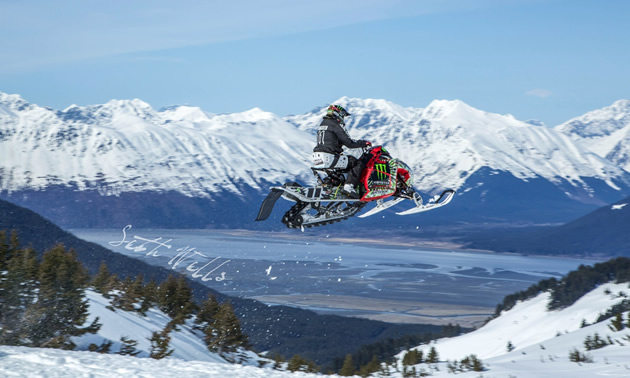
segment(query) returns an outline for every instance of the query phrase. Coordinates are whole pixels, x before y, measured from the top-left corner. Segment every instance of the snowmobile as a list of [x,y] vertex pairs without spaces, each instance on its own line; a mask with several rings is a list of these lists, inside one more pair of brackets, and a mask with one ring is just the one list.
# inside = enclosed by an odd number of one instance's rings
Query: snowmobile
[[402,215],[414,214],[431,210],[447,205],[454,198],[455,190],[447,189],[424,204],[421,196],[414,189],[412,171],[403,161],[393,158],[383,146],[368,146],[361,157],[366,163],[361,175],[358,187],[359,198],[354,198],[342,190],[348,169],[310,167],[318,183],[313,187],[304,187],[294,182],[289,182],[279,187],[272,187],[270,192],[261,205],[256,221],[266,220],[270,215],[277,200],[281,197],[296,203],[283,215],[282,222],[289,228],[304,228],[325,225],[344,220],[356,214],[370,202],[375,202],[376,206],[358,217],[368,217],[391,207],[405,200],[414,202],[414,207],[395,214]]

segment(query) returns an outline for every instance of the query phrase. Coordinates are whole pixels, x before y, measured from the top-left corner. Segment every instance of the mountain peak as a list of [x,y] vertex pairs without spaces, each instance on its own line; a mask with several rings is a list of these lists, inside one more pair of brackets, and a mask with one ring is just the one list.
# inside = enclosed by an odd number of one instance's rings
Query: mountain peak
[[175,106],[171,106],[160,109],[160,113],[164,118],[169,120],[172,122],[190,122],[196,124],[208,121],[215,114],[208,113],[204,111],[200,108],[186,105],[177,105]]
[[243,112],[237,113],[224,114],[216,116],[216,119],[228,123],[254,123],[263,121],[280,120],[282,119],[272,113],[263,110],[257,107],[250,109]]
[[16,111],[21,111],[26,109],[31,105],[19,95],[15,94],[8,94],[0,91],[0,107],[6,107],[9,109]]
[[155,110],[147,103],[139,99],[123,100],[118,100],[114,99],[109,101],[100,107],[107,108],[118,109],[123,111],[137,114],[142,113],[155,112]]
[[620,108],[627,110],[630,109],[630,99],[619,99],[612,104],[611,107]]
[[[455,120],[459,123],[466,123],[474,119],[479,119],[489,115],[498,116],[487,112],[482,111],[469,105],[461,100],[457,99],[453,100],[433,100],[422,112],[422,117],[431,120],[443,120],[447,118]],[[504,116],[508,117],[514,118],[510,116]]]
[[25,101],[20,95],[16,94],[10,94],[3,92],[0,91],[0,102],[8,102]]
[[589,112],[581,116],[572,119],[562,124],[555,127],[556,130],[567,135],[574,140],[585,146],[600,156],[605,158],[615,163],[624,169],[630,172],[630,100],[623,99],[616,101],[609,106]]
[[[139,99],[125,100],[119,100],[113,99],[104,104],[83,106],[72,105],[57,114],[64,121],[77,122],[81,122],[89,124],[106,124],[113,126],[114,119],[120,120],[121,117],[127,119],[134,119],[153,120],[159,118],[158,113],[147,103]],[[128,122],[123,123],[128,124]]]
[[560,132],[577,134],[581,137],[591,138],[609,135],[615,131],[623,128],[630,127],[630,100],[622,99],[616,101],[612,104],[603,108],[594,110],[572,119],[556,127]]
[[358,98],[342,97],[332,103],[339,104],[345,107],[348,112],[354,115],[357,114],[357,109],[365,109],[371,111],[379,111],[379,112],[395,114],[404,118],[403,114],[407,113],[406,109],[408,109],[390,101],[383,99],[374,99],[370,98],[364,99]]

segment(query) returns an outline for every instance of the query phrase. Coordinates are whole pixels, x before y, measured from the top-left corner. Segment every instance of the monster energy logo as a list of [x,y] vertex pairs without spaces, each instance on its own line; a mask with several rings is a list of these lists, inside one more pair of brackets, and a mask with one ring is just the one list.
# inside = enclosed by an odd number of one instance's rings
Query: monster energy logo
[[375,164],[375,171],[377,172],[377,176],[378,180],[382,180],[383,181],[387,179],[388,172],[387,171],[387,164],[381,163],[377,164]]

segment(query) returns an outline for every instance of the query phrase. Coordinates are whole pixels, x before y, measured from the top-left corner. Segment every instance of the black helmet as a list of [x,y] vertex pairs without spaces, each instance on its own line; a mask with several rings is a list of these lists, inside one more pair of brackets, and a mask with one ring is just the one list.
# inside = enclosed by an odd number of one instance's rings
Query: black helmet
[[348,116],[352,115],[351,114],[347,112],[345,108],[340,105],[330,105],[327,109],[327,117],[335,119],[342,125],[345,125],[344,118],[344,117]]

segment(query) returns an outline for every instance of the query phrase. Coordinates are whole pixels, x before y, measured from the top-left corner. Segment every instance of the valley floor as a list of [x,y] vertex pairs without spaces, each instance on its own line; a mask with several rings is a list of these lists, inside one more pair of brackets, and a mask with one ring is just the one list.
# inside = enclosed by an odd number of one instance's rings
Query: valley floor
[[[218,268],[215,273],[220,280],[209,280],[204,284],[225,294],[257,299],[270,305],[286,305],[308,309],[323,313],[366,318],[396,323],[437,324],[459,324],[464,327],[478,327],[491,315],[504,296],[524,289],[544,278],[559,277],[581,264],[593,264],[592,260],[519,255],[467,250],[447,239],[438,237],[415,238],[410,236],[359,237],[348,233],[327,234],[322,229],[317,233],[309,231],[276,232],[241,230],[168,230],[128,229],[124,236],[127,242],[140,238],[167,241],[172,248],[161,247],[157,256],[147,254],[155,245],[142,252],[120,242],[123,237],[121,230],[84,230],[71,231],[81,238],[98,243],[112,250],[157,266],[174,268],[190,276],[186,268],[192,262],[199,266],[218,258],[207,270]],[[181,260],[175,256],[183,247],[192,253]]]

